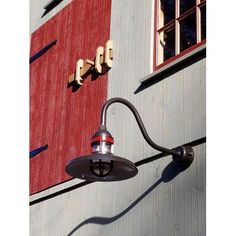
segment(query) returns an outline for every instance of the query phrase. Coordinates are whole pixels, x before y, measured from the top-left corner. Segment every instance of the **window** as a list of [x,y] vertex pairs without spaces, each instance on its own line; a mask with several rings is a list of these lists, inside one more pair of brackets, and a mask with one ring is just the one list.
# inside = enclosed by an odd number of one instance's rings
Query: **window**
[[156,0],[156,27],[155,42],[156,44],[155,65],[157,68],[162,64],[172,58],[173,58],[174,60],[175,56],[183,54],[187,49],[190,50],[198,45],[205,43],[206,35],[206,0]]

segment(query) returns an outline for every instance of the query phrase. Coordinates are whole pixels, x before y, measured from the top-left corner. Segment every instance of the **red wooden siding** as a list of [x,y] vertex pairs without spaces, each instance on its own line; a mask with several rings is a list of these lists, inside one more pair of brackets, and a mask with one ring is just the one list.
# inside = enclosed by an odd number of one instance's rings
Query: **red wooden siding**
[[52,18],[45,24],[32,34],[31,43],[31,56],[32,56],[57,38],[57,43],[53,46],[44,54],[30,64],[30,151],[48,144],[48,148],[30,160],[30,194],[37,192],[62,182],[71,178],[63,171],[68,160],[78,156],[90,153],[90,138],[99,125],[99,115],[102,104],[106,101],[107,91],[107,74],[103,76],[99,76],[96,80],[92,80],[90,75],[76,92],[72,92],[72,88],[67,88],[68,80],[69,76],[74,72],[76,61],[81,58],[84,59],[94,59],[97,46],[104,46],[109,37],[110,29],[111,0],[82,0],[78,1],[74,1]]

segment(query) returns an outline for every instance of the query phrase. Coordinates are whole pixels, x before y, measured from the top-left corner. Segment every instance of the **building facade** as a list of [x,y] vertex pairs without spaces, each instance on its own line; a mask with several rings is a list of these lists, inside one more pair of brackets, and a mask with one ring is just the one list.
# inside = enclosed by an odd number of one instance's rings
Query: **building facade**
[[[193,1],[129,0],[116,1],[112,0],[63,1],[31,0],[31,4],[30,94],[30,235],[36,236],[67,235],[100,235],[133,236],[155,235],[172,236],[202,236],[206,234],[205,210],[206,200],[206,156],[205,152],[206,120],[205,112],[206,94],[206,39],[205,22],[206,2],[202,0]],[[89,182],[71,177],[64,171],[68,161],[76,157],[90,153],[90,138],[99,126],[100,111],[104,102],[113,97],[125,98],[133,104],[139,112],[147,131],[154,142],[171,149],[181,145],[189,144],[193,147],[195,155],[193,163],[188,169],[181,171],[174,165],[171,156],[158,159],[159,152],[149,146],[144,139],[132,114],[125,106],[114,104],[108,109],[107,125],[115,140],[114,154],[127,158],[138,165],[138,174],[133,178],[124,181],[112,182]],[[101,74],[92,72],[88,74],[80,86],[74,86],[69,83],[71,75],[75,75],[76,63],[80,59],[93,61],[98,47],[105,46],[108,39],[113,41],[112,64],[110,70]]]

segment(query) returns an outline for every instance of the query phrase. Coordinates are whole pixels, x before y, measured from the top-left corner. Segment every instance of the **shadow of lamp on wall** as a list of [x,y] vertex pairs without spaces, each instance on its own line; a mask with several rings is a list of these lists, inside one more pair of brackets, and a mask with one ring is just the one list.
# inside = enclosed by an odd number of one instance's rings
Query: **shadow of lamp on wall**
[[167,154],[172,155],[174,163],[178,166],[185,168],[189,167],[193,161],[194,157],[194,152],[191,146],[180,146],[174,149],[169,149],[158,145],[152,141],[148,134],[146,130],[139,114],[135,107],[128,101],[122,98],[111,98],[103,105],[100,116],[100,126],[93,136],[91,142],[91,146],[92,152],[90,155],[78,157],[68,162],[65,169],[68,174],[72,176],[77,178],[82,179],[89,181],[99,181],[103,182],[114,181],[118,181],[128,179],[134,177],[138,172],[136,165],[132,162],[124,158],[117,156],[113,155],[113,145],[114,141],[112,136],[107,129],[106,124],[107,110],[110,105],[114,103],[120,103],[126,106],[130,109],[134,116],[137,122],[143,136],[147,143],[152,147],[157,150]]
[[105,225],[110,224],[114,222],[122,217],[126,214],[133,208],[149,194],[158,186],[162,183],[166,183],[171,181],[172,180],[178,175],[185,170],[189,166],[181,166],[172,161],[167,165],[163,171],[160,179],[159,179],[153,184],[142,194],[125,209],[119,213],[114,216],[110,217],[94,216],[87,219],[86,219],[75,227],[71,231],[67,236],[71,236],[72,235],[78,230],[82,227],[88,224],[92,224]]

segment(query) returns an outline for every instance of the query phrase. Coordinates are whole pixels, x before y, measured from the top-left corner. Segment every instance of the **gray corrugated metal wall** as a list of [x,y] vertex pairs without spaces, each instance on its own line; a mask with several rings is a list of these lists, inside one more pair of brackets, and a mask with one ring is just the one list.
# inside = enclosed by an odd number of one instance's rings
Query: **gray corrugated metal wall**
[[[172,165],[170,156],[160,160],[154,161],[139,167],[139,172],[137,176],[125,181],[114,183],[93,183],[56,197],[31,206],[31,213],[30,222],[31,235],[70,235],[83,235],[142,236],[146,235],[161,236],[205,236],[205,143],[194,147],[195,159],[192,165],[186,171],[178,173]],[[150,65],[152,58],[151,40],[153,27],[150,15],[153,8],[153,1],[129,0],[113,1],[112,6],[111,31],[111,38],[114,42],[114,62],[109,74],[108,94],[109,98],[119,96],[127,99],[135,105],[139,112],[150,135],[158,144],[171,148],[200,138],[205,136],[205,59],[200,60],[178,72],[150,86],[135,94],[136,89],[140,86],[139,79],[150,73]],[[129,110],[118,103],[108,109],[108,127],[115,139],[115,154],[126,157],[135,162],[158,153],[146,144]],[[52,193],[55,188],[51,188],[40,195]],[[73,180],[70,184],[74,184],[77,180]]]

